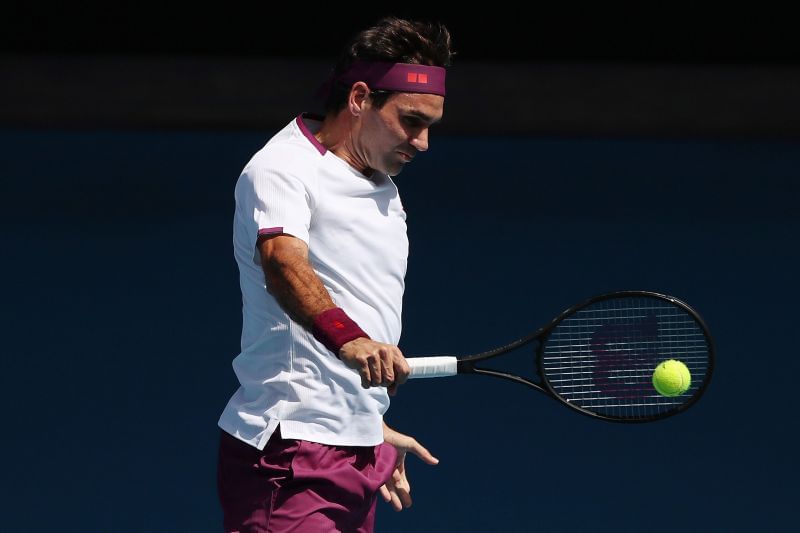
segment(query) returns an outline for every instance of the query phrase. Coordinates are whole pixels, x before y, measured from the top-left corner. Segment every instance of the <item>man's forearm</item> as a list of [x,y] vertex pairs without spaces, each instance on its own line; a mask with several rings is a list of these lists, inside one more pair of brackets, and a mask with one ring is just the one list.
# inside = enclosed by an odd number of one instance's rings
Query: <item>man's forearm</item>
[[260,240],[258,245],[267,288],[290,317],[313,333],[314,337],[347,365],[360,373],[363,387],[378,386],[387,386],[390,395],[395,394],[398,386],[406,381],[410,370],[397,346],[372,340],[366,332],[341,309],[337,307],[308,260],[308,247],[302,240],[289,236],[280,235]]
[[272,249],[262,250],[262,263],[268,291],[273,295],[284,310],[297,322],[305,327],[310,329],[316,316],[324,311],[336,307],[330,295],[309,263],[302,246],[297,246],[289,250],[285,248],[279,251]]

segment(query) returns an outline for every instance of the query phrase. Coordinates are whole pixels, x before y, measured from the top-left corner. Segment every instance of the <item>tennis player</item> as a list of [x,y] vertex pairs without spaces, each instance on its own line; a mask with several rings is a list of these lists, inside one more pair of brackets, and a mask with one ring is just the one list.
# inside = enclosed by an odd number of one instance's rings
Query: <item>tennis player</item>
[[233,239],[243,301],[242,351],[232,363],[240,384],[220,417],[221,436],[218,467],[218,487],[226,532],[373,532],[377,492],[398,511],[412,504],[404,460],[409,451],[431,465],[439,461],[413,438],[395,431],[382,422],[390,397],[408,377],[409,367],[397,345],[401,331],[401,310],[408,251],[405,215],[393,178],[420,152],[427,151],[429,128],[442,118],[445,93],[445,70],[452,57],[450,35],[445,26],[390,17],[359,33],[347,46],[324,87],[325,115],[300,114],[250,159],[236,183]]

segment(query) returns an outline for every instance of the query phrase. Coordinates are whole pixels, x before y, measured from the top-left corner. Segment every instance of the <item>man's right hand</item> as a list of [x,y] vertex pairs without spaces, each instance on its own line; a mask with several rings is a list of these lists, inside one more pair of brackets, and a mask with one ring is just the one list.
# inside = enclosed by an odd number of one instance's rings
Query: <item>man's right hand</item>
[[362,387],[367,388],[374,386],[386,386],[390,395],[394,396],[399,385],[403,384],[408,379],[410,368],[401,351],[397,346],[378,342],[367,338],[361,337],[346,343],[340,349],[339,356],[345,365],[358,371],[362,381]]

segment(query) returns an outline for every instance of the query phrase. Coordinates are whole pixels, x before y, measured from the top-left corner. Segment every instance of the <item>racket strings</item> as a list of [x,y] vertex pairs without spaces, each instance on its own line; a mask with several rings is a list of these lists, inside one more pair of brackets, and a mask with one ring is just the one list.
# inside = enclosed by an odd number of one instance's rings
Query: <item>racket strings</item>
[[[581,309],[561,321],[551,332],[543,348],[542,373],[552,390],[564,400],[582,409],[606,416],[623,419],[651,418],[679,408],[695,395],[703,384],[710,365],[710,349],[705,331],[692,314],[676,304],[656,298],[637,296],[601,300]],[[658,364],[665,359],[678,359],[688,366],[692,377],[691,385],[685,393],[674,397],[661,396],[652,384],[652,374]]]

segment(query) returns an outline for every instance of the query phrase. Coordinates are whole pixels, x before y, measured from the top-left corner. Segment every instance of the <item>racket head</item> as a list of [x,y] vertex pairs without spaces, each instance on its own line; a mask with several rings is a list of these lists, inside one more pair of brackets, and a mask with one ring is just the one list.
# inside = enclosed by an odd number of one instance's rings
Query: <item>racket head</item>
[[[537,356],[538,372],[547,391],[558,400],[581,413],[606,420],[622,422],[644,422],[662,419],[684,411],[696,403],[708,387],[714,367],[715,351],[713,340],[707,326],[699,314],[687,304],[674,297],[649,291],[619,291],[594,297],[568,309],[552,321],[540,335]],[[687,366],[691,375],[691,384],[685,392],[676,396],[663,396],[656,391],[652,381],[653,372],[659,363],[669,359],[679,360]]]

